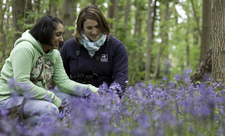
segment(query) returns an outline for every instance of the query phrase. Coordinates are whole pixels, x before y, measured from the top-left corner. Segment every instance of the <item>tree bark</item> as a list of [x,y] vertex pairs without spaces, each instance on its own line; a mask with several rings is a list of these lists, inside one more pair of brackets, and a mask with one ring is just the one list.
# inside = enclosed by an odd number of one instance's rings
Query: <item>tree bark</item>
[[[33,12],[33,9],[32,0],[26,0],[26,3],[24,11],[24,16],[23,17],[25,18],[24,25],[25,23],[30,24],[34,24],[34,17],[28,15],[30,14],[27,12]],[[24,27],[23,31],[27,30],[28,29],[32,29],[28,27]]]
[[204,81],[208,81],[211,75],[212,69],[212,47],[207,51],[207,55],[206,53],[205,57],[197,68],[195,72],[191,77],[191,79],[192,83],[196,83],[198,81],[202,82]]
[[63,8],[64,10],[62,12],[62,18],[65,28],[64,27],[65,31],[65,35],[64,40],[65,41],[71,38],[72,38],[72,34],[74,33],[74,30],[70,30],[69,27],[73,27],[75,25],[76,15],[75,17],[76,9],[77,9],[75,4],[77,4],[77,0],[63,0]]
[[96,0],[92,0],[92,4],[95,5],[96,4]]
[[[146,7],[145,6],[142,0],[135,0],[135,25],[133,38],[136,39],[137,39],[137,43],[135,44],[137,44],[136,48],[140,48],[140,50],[136,51],[136,52],[134,55],[133,53],[131,58],[134,58],[131,60],[134,60],[135,64],[136,67],[139,72],[143,70],[144,70],[143,62],[142,60],[144,55],[143,52],[143,48],[142,48],[144,44],[143,45],[143,40],[144,38],[142,32],[142,22],[143,24],[142,20],[144,20],[146,18],[143,13],[144,11],[145,13],[145,9],[142,7]],[[134,75],[137,73],[131,73]],[[133,76],[131,77],[136,77],[134,76]]]
[[140,3],[136,2],[135,7],[136,11],[135,9],[135,23],[134,28],[135,26],[134,31],[134,35],[133,35],[135,39],[136,34],[137,36],[138,30],[138,29],[139,15],[140,17],[139,8],[140,10],[139,5],[139,4]]
[[118,29],[119,17],[119,0],[115,0],[115,8],[116,12],[115,19],[115,27],[116,25],[115,30],[115,34],[114,34],[116,38],[117,36]]
[[196,13],[194,4],[193,0],[191,0],[192,8],[194,12],[194,14],[198,28],[199,34],[201,38],[202,33],[201,32],[199,23],[197,13]]
[[200,58],[199,62],[201,62],[205,57],[205,56],[211,45],[211,1],[209,0],[203,0],[203,9],[202,13],[203,18],[202,25],[202,35],[200,53]]
[[190,56],[190,47],[188,43],[189,43],[189,41],[187,37],[188,37],[189,31],[187,28],[186,32],[186,36],[185,40],[187,44],[186,45],[186,66],[189,67],[190,65],[190,58],[189,60]]
[[[113,0],[110,0],[111,5],[108,7],[108,16],[107,14],[108,18],[113,19],[114,18],[114,14],[115,2],[117,1]],[[113,29],[113,23],[110,22],[109,25],[110,29]]]
[[6,6],[3,6],[3,3],[0,3],[0,6],[4,8],[1,8],[0,10],[0,14],[2,17],[0,20],[0,41],[3,43],[0,43],[1,50],[2,54],[0,58],[0,62],[1,64],[4,60],[6,55],[6,46],[7,48],[6,39],[6,34],[4,29],[4,25],[2,24],[4,24],[4,20],[5,20],[4,16],[6,12],[7,8]]
[[157,12],[156,9],[157,11],[157,1],[159,0],[155,0],[154,3],[153,13],[152,24],[152,30],[151,28],[152,33],[151,36],[152,34],[152,39],[154,39],[154,26],[156,18],[157,14],[156,16]]
[[56,2],[58,2],[54,0],[50,0],[49,9],[49,11],[50,15],[57,16],[57,11]]
[[127,27],[128,25],[127,24],[130,10],[131,4],[130,5],[130,0],[127,0],[127,2],[125,12],[124,26],[124,34],[126,37]]
[[151,46],[152,30],[152,21],[151,23],[152,18],[151,15],[152,11],[151,6],[152,0],[148,0],[148,8],[147,13],[148,11],[147,16],[147,24],[148,36],[147,45],[146,56],[145,71],[145,81],[148,81],[150,77],[150,71],[151,57],[150,59],[151,55]]
[[[159,70],[160,59],[163,51],[166,47],[167,45],[168,47],[168,29],[167,25],[169,18],[169,0],[166,0],[166,2],[162,4],[164,4],[166,8],[166,9],[161,11],[162,13],[161,17],[162,17],[161,21],[164,23],[162,23],[161,32],[161,40],[162,40],[160,44],[159,45],[159,49],[158,54],[156,60],[155,66],[155,70],[153,75],[153,79],[157,79],[156,78],[158,74]],[[166,54],[168,54],[167,52]]]
[[211,1],[212,13],[212,17],[211,15],[212,25],[211,27],[212,31],[212,63],[212,76],[215,80],[219,79],[223,79],[224,81],[225,75],[225,40],[224,36],[225,26],[225,9],[224,11],[225,5],[225,1],[223,0],[213,0]]
[[14,0],[13,3],[12,7],[13,21],[13,27],[16,29],[14,30],[18,33],[15,33],[14,40],[14,41],[18,39],[21,35],[21,34],[17,32],[20,32],[24,29],[21,27],[22,26],[18,24],[19,20],[24,16],[24,11],[26,3],[26,0]]

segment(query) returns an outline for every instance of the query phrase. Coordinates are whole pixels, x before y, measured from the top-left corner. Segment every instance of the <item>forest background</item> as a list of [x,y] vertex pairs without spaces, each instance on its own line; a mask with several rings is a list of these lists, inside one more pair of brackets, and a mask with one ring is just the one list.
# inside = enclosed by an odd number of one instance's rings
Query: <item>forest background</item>
[[[186,69],[191,68],[193,74],[205,57],[212,44],[211,19],[211,0],[4,0],[0,2],[1,9],[0,12],[0,68],[2,68],[5,60],[9,55],[13,47],[14,42],[18,39],[25,30],[32,28],[39,18],[45,15],[54,15],[58,17],[63,21],[65,28],[65,41],[72,37],[73,32],[75,31],[76,19],[80,10],[87,5],[94,4],[99,7],[109,22],[112,35],[124,43],[128,52],[129,62],[129,85],[133,85],[136,83],[141,81],[145,83],[157,83],[157,79],[161,79],[165,76],[172,79],[174,74],[179,74]],[[164,62],[167,58],[169,63],[167,66]],[[169,72],[166,71],[167,68]]]

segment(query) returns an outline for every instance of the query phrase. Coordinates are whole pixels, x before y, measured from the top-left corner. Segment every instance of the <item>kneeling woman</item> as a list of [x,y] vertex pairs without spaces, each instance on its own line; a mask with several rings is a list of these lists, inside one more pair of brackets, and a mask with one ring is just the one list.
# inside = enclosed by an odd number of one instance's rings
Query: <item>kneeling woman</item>
[[[68,100],[74,95],[85,96],[84,90],[96,93],[98,89],[91,85],[86,85],[75,82],[69,79],[65,72],[60,54],[57,49],[59,45],[63,42],[64,27],[62,21],[56,17],[52,16],[44,16],[39,20],[31,30],[28,30],[22,34],[22,37],[17,40],[14,45],[14,49],[12,50],[8,59],[7,58],[1,72],[0,83],[0,109],[2,108],[7,109],[15,106],[21,104],[24,98],[24,92],[19,86],[16,90],[19,92],[19,97],[17,97],[17,101],[14,101],[11,95],[12,91],[8,86],[9,79],[12,78],[20,84],[27,84],[30,88],[27,93],[31,94],[27,100],[23,108],[24,110],[25,123],[34,124],[38,123],[38,118],[42,115],[49,115],[53,113],[57,114],[62,106]],[[52,92],[47,90],[47,85],[52,78],[54,81],[60,90],[61,91],[56,92]],[[34,110],[36,112],[33,114]]]

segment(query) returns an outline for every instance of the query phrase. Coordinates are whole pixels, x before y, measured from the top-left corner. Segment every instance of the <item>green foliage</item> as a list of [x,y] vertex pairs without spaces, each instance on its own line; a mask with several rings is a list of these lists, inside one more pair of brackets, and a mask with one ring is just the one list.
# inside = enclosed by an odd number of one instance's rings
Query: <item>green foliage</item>
[[[110,31],[114,34],[113,35],[117,32],[116,36],[119,40],[123,42],[127,49],[129,58],[129,68],[128,66],[129,74],[129,83],[134,84],[140,81],[144,80],[145,73],[146,53],[147,46],[151,46],[151,56],[150,73],[151,77],[154,72],[160,43],[162,39],[161,35],[162,29],[167,33],[169,40],[167,45],[163,45],[163,51],[160,60],[160,67],[158,75],[158,78],[162,78],[165,74],[161,71],[162,65],[162,61],[165,55],[169,55],[169,58],[172,64],[171,71],[171,75],[174,75],[176,73],[181,73],[185,68],[190,67],[194,71],[198,64],[200,49],[199,51],[200,43],[200,36],[199,41],[195,46],[194,42],[195,40],[193,35],[198,35],[198,31],[193,31],[197,26],[193,11],[191,4],[189,0],[176,2],[172,1],[169,1],[169,8],[170,20],[166,24],[162,22],[162,17],[159,12],[163,12],[166,9],[164,0],[157,1],[157,6],[156,21],[154,25],[154,29],[153,38],[151,42],[151,45],[147,45],[148,36],[147,27],[147,9],[148,7],[147,0],[131,0],[131,6],[129,14],[127,27],[124,23],[126,3],[128,1],[119,1],[118,5],[119,9],[119,21],[117,24],[115,18],[107,18],[108,6],[111,4],[109,0],[96,0],[95,3],[100,9],[107,19],[108,23],[113,23],[114,28]],[[14,40],[12,40],[15,34],[20,34],[27,29],[31,29],[35,23],[41,16],[49,14],[50,3],[56,5],[57,13],[56,13],[59,17],[62,10],[63,1],[57,0],[46,0],[48,1],[41,0],[39,6],[37,1],[32,1],[33,7],[32,11],[27,11],[25,19],[23,14],[18,21],[18,25],[20,26],[22,31],[15,31],[12,26],[13,22],[12,17],[12,11],[10,10],[4,13],[0,13],[2,17],[3,16],[9,16],[10,18],[8,23],[5,19],[3,23],[4,32],[6,35],[7,49],[9,49],[6,55],[9,55],[10,50],[13,46]],[[202,8],[202,1],[194,1],[194,4],[197,15],[199,18],[199,24],[201,24]],[[77,11],[73,13],[77,16],[81,8],[91,4],[92,0],[86,1],[79,1],[76,3],[77,7]],[[139,13],[137,20],[141,22],[141,34],[136,33],[134,36],[136,18],[135,17],[137,9]],[[179,6],[185,11],[185,15],[181,15],[179,11],[176,12],[177,6]],[[71,26],[65,26],[65,29],[71,30],[75,30],[75,25]],[[12,6],[12,1],[5,3],[5,5],[8,8]],[[186,46],[189,46],[190,50],[189,56],[187,56]],[[177,18],[182,19],[178,24]],[[153,5],[154,1],[152,1],[152,12],[153,10]],[[189,60],[189,66],[187,66],[187,60]],[[124,28],[128,29],[125,34]],[[1,48],[4,44],[0,43]],[[117,10],[113,13],[116,14]],[[187,29],[189,33],[187,35]],[[38,6],[40,8],[38,11]]]
[[111,23],[115,22],[115,18],[107,18],[105,19],[109,22],[107,23]]
[[75,26],[66,26],[66,30],[67,28],[70,32],[71,30],[75,31]]

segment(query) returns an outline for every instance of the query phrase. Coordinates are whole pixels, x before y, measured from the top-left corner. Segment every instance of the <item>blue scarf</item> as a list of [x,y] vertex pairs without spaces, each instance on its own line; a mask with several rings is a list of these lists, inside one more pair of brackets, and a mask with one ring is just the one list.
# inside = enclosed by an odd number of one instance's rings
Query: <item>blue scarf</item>
[[94,56],[95,52],[99,50],[100,48],[104,43],[107,37],[106,35],[102,33],[100,37],[97,41],[93,42],[90,41],[84,32],[83,30],[81,33],[84,38],[85,39],[81,38],[80,39],[80,40],[83,46],[87,49],[89,54],[91,57]]

